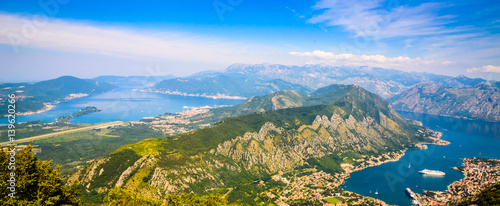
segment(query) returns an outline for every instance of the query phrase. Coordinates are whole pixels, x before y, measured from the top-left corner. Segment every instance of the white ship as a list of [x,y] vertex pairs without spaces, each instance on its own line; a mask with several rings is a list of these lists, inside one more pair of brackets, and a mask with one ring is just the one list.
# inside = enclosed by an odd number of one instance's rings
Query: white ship
[[418,172],[420,172],[420,173],[428,175],[444,176],[445,174],[444,172],[437,170],[431,170],[425,169]]

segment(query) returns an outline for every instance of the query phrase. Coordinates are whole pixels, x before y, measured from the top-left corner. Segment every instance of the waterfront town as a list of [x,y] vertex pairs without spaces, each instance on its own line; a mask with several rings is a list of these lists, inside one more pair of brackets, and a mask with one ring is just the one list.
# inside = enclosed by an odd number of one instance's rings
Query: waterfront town
[[210,126],[210,124],[205,124],[197,122],[194,122],[189,118],[207,112],[211,107],[206,106],[204,107],[195,107],[188,110],[173,114],[168,113],[163,115],[159,115],[155,117],[146,117],[139,121],[133,123],[136,124],[148,124],[152,128],[156,130],[161,131],[166,134],[171,136],[184,133],[198,129],[204,128]]
[[497,183],[500,183],[500,159],[467,158],[463,161],[463,166],[455,169],[462,171],[465,177],[449,185],[447,191],[442,192],[440,191],[425,191],[424,194],[417,194],[416,199],[420,205],[443,205],[453,203],[459,201],[476,194],[485,189]]
[[373,157],[364,156],[359,159],[353,159],[360,164],[354,166],[347,163],[340,164],[344,172],[332,174],[326,173],[313,168],[304,170],[300,173],[294,174],[285,174],[281,173],[273,176],[273,180],[282,182],[287,185],[281,190],[273,192],[267,192],[266,195],[272,199],[276,199],[277,205],[288,205],[297,200],[307,200],[312,201],[316,200],[325,206],[356,205],[388,205],[380,199],[369,197],[365,197],[349,191],[345,191],[339,186],[343,185],[352,172],[389,162],[399,160],[405,154],[405,150],[392,152]]

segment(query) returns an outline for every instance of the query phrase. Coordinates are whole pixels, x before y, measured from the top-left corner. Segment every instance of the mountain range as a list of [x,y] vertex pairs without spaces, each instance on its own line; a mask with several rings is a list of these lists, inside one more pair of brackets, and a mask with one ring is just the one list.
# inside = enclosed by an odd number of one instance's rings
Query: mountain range
[[[412,86],[424,82],[433,82],[445,86],[461,88],[475,85],[486,80],[480,79],[471,79],[464,76],[453,77],[428,73],[414,72],[406,72],[398,70],[367,67],[357,67],[317,65],[292,66],[272,64],[233,64],[223,71],[206,71],[186,77],[163,81],[152,88],[161,91],[175,91],[188,94],[192,93],[201,94],[205,93],[210,94],[215,92],[208,89],[214,86],[216,93],[220,94],[233,95],[237,94],[244,97],[249,97],[257,95],[264,95],[281,90],[296,90],[305,93],[333,84],[342,84],[346,85],[355,84],[386,99],[402,92]],[[276,86],[267,87],[265,90],[263,85],[268,85],[270,81],[274,81]],[[248,86],[243,88],[251,88],[256,92],[249,92],[239,86]],[[288,84],[288,87],[283,87],[282,84]],[[282,80],[278,85],[277,80]],[[300,86],[304,88],[299,89]]]
[[[342,173],[341,163],[360,164],[352,161],[351,155],[362,156],[378,155],[407,148],[414,148],[417,143],[429,143],[433,141],[429,138],[434,133],[401,117],[389,104],[376,95],[356,86],[340,86],[336,85],[317,90],[310,95],[302,94],[295,91],[284,91],[261,97],[254,97],[239,105],[231,107],[214,109],[210,114],[219,114],[219,118],[227,117],[211,127],[166,138],[148,139],[135,144],[123,146],[103,159],[94,160],[68,179],[69,184],[75,183],[94,197],[106,194],[112,187],[119,187],[134,192],[140,197],[158,199],[171,193],[190,192],[205,194],[210,191],[226,188],[245,188],[254,181],[269,180],[271,175],[283,172],[290,172],[297,168],[318,168],[334,173]],[[260,202],[259,195],[247,193],[251,198],[245,197],[250,205]],[[240,192],[231,192],[228,200],[236,200],[245,195]]]
[[[390,101],[397,110],[401,110],[440,115],[461,117],[491,121],[498,121],[499,111],[497,101],[498,92],[494,88],[500,87],[500,82],[488,81],[478,78],[469,78],[463,75],[454,77],[426,73],[406,72],[396,70],[365,67],[337,67],[322,65],[291,66],[268,64],[233,64],[223,71],[206,71],[186,77],[176,78],[172,75],[147,77],[143,76],[100,76],[91,80],[84,80],[69,76],[62,77],[32,84],[28,83],[11,83],[1,84],[0,96],[2,105],[6,104],[6,94],[17,91],[20,95],[17,112],[22,113],[47,110],[47,104],[63,101],[73,98],[104,92],[116,87],[129,88],[142,88],[149,91],[174,94],[202,96],[214,98],[255,98],[259,96],[271,94],[289,96],[280,100],[285,104],[308,105],[295,99],[295,94],[285,92],[272,94],[279,91],[294,90],[303,95],[312,94],[316,89],[332,84],[355,84]],[[444,98],[431,98],[429,93],[422,93],[424,87],[436,87],[448,89],[433,89],[432,96],[443,96]],[[280,108],[279,102],[274,102],[273,106]],[[228,112],[221,108],[218,112],[222,114]]]
[[[355,84],[390,101],[396,109],[401,110],[440,115],[461,117],[491,121],[499,121],[500,112],[496,103],[498,94],[494,88],[498,88],[499,82],[489,81],[479,78],[469,78],[462,75],[455,77],[426,73],[408,72],[388,69],[364,67],[337,67],[322,65],[291,66],[266,64],[235,64],[222,71],[212,71],[196,74],[189,77],[180,78],[163,81],[153,87],[152,91],[175,91],[185,94],[222,94],[246,97],[264,95],[283,90],[296,90],[303,94],[311,94],[315,89],[332,84]],[[427,97],[417,89],[429,84],[428,82],[443,89],[433,90],[432,95],[445,97],[444,99]],[[294,99],[296,95],[289,93],[277,93],[273,95],[284,95],[289,97],[281,100],[287,103],[291,104],[304,105]],[[221,109],[217,112],[226,113],[225,109]],[[463,106],[456,107],[459,104]]]
[[[483,81],[472,87],[470,85],[459,88],[441,86],[436,83],[430,82],[418,84],[403,92],[393,97],[389,100],[395,109],[405,111],[457,117],[490,121],[500,121],[500,91],[499,84],[486,81]],[[478,81],[472,81],[472,85]]]

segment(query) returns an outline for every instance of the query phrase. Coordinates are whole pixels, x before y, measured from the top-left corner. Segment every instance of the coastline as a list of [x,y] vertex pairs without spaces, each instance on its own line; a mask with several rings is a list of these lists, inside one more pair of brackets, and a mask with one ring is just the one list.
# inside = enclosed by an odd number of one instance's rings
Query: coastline
[[238,96],[233,96],[222,94],[211,95],[205,94],[192,94],[183,92],[175,91],[163,91],[148,89],[141,89],[143,90],[138,90],[136,91],[149,92],[165,94],[176,95],[182,96],[201,97],[215,99],[235,99],[235,100],[239,99],[244,100],[248,98],[244,97]]
[[48,111],[56,107],[56,106],[57,105],[53,105],[59,103],[60,102],[53,102],[55,103],[54,104],[53,103],[44,103],[44,108],[41,109],[36,111],[24,112],[20,113],[16,113],[16,115],[20,116],[25,115],[29,115],[41,113]]
[[[381,165],[385,163],[394,162],[399,161],[406,153],[408,149],[403,149],[395,152],[391,152],[372,157],[368,160],[364,161],[370,164],[366,165],[359,165],[355,167],[348,163],[341,164],[342,169],[346,172],[340,174],[343,178],[341,183],[338,186],[345,184],[345,180],[349,178],[351,173],[362,170],[367,168]],[[432,134],[428,137],[433,140],[433,142],[423,143],[416,143],[416,147],[421,150],[428,149],[428,144],[437,145],[447,145],[451,142],[441,139],[443,133],[434,131],[428,129],[426,132],[432,132]],[[389,205],[382,200],[371,197],[372,198],[382,205]],[[390,157],[382,161],[378,161],[376,162],[370,160],[375,159],[379,160],[381,156]],[[346,190],[347,191],[356,194],[356,193]],[[370,197],[368,196],[362,196],[365,197]]]
[[[365,169],[371,167],[373,167],[384,164],[384,163],[393,162],[399,161],[400,158],[404,156],[407,150],[408,149],[404,149],[396,152],[385,153],[375,157],[375,156],[366,161],[369,165],[359,165],[355,167],[347,163],[342,163],[341,166],[344,171],[346,171],[347,178],[345,178],[345,179],[349,178],[351,173]],[[387,157],[391,157],[387,159],[375,162],[376,161],[372,161],[372,159],[376,159],[379,160],[382,156]],[[395,156],[390,156],[393,155]]]
[[456,181],[447,186],[447,190],[443,191],[426,191],[422,194],[416,194],[416,200],[420,203],[426,205],[453,204],[473,196],[485,189],[497,183],[500,183],[500,159],[469,158],[465,158],[463,162],[463,167],[457,168],[452,168],[460,171],[464,174],[464,178]]
[[[343,163],[340,165],[344,171],[340,173],[327,173],[321,170],[317,170],[316,168],[303,170],[300,172],[292,175],[281,172],[272,176],[273,180],[282,182],[287,185],[282,190],[274,191],[269,191],[265,194],[270,198],[280,197],[274,202],[278,205],[287,205],[292,202],[298,200],[305,200],[312,201],[316,199],[321,199],[325,202],[332,199],[338,201],[336,205],[341,205],[345,206],[350,205],[380,205],[384,206],[389,204],[375,197],[364,196],[351,191],[342,189],[340,186],[345,184],[345,180],[349,177],[351,173],[360,170],[385,163],[399,160],[405,154],[406,149],[397,151],[389,152],[376,156],[364,156],[363,158],[356,160],[359,164],[355,167],[348,163]],[[332,203],[324,203],[323,205],[332,205]],[[310,173],[305,175],[300,175],[304,173]]]
[[481,121],[490,122],[494,123],[499,121],[496,121],[482,118],[478,118],[459,116],[450,115],[442,114],[437,114],[429,113],[419,112],[407,110],[401,109],[399,109],[395,111],[411,112],[409,113],[422,114],[433,115],[437,116],[446,117],[455,118],[463,120]]
[[[362,161],[359,165],[355,167],[348,163],[343,163],[340,165],[344,171],[344,172],[334,176],[338,178],[339,182],[334,182],[333,185],[335,187],[339,187],[345,184],[345,181],[349,178],[351,173],[362,170],[367,168],[376,166],[381,165],[385,163],[398,161],[402,157],[406,154],[407,149],[403,149],[395,152],[391,152],[382,154],[377,156],[373,156],[366,160]],[[385,201],[372,197],[368,196],[364,196],[348,190],[342,190],[347,193],[349,197],[353,194],[359,197],[357,204],[361,204],[367,198],[375,203],[375,205],[383,205],[381,206],[389,205]],[[385,157],[387,159],[380,160]],[[362,163],[368,163],[366,165]]]
[[[45,112],[50,110],[56,107],[57,104],[61,102],[59,101],[54,101],[52,102],[44,103],[43,102],[44,106],[42,109],[35,111],[23,112],[19,112],[15,114],[19,116],[28,115],[37,114]],[[91,94],[83,93],[73,93],[64,98],[64,102],[70,101],[71,100],[89,96]],[[7,117],[9,115],[4,115],[4,117]]]

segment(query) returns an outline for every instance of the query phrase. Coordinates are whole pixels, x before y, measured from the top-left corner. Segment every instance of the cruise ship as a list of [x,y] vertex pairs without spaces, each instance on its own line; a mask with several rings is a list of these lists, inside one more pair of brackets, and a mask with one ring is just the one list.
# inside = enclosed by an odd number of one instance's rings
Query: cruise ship
[[431,170],[425,169],[418,172],[420,172],[420,173],[428,175],[444,176],[445,174],[444,172],[437,170]]

